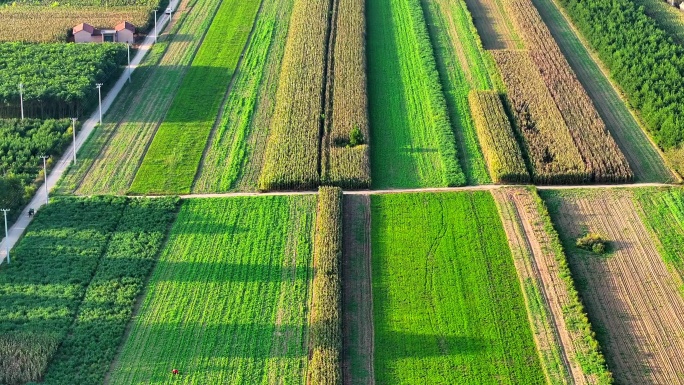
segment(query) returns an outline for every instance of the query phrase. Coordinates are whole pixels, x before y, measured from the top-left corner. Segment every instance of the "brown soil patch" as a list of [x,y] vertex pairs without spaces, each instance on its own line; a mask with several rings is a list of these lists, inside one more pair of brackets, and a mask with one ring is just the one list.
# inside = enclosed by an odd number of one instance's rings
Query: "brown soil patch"
[[343,203],[343,243],[342,277],[343,291],[342,299],[343,305],[343,343],[342,366],[343,380],[344,384],[375,384],[373,364],[374,339],[371,282],[370,215],[370,195],[345,195]]
[[503,5],[497,0],[464,0],[472,16],[474,24],[480,36],[484,49],[511,49],[522,48],[520,41],[511,23],[503,9]]
[[571,192],[550,200],[558,206],[557,221],[565,235],[574,239],[587,231],[601,234],[611,242],[612,253],[607,256],[594,256],[573,248],[568,254],[573,274],[578,282],[588,312],[600,332],[599,338],[617,383],[626,384],[684,384],[684,361],[681,356],[684,351],[684,301],[677,291],[678,279],[669,273],[657,250],[656,244],[641,221],[631,193],[625,189],[611,191]]

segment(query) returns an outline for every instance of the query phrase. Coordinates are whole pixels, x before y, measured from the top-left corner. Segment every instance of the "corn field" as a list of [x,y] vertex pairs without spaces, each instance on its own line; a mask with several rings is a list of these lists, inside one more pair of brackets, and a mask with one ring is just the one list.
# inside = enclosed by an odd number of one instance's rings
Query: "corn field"
[[523,38],[530,57],[539,71],[543,80],[558,108],[590,174],[594,182],[623,182],[632,180],[633,176],[627,161],[610,134],[587,93],[577,78],[531,0],[508,0],[512,20]]
[[322,187],[319,191],[317,209],[313,256],[314,271],[310,321],[309,344],[309,354],[310,360],[307,370],[308,384],[314,385],[321,384],[333,385],[342,383],[340,364],[340,354],[342,346],[341,335],[342,331],[341,308],[341,287],[340,268],[342,253],[342,190],[336,187]]
[[18,385],[33,381],[37,381],[47,367],[48,361],[58,347],[58,338],[30,333],[19,334],[10,334],[0,335],[0,384],[11,385]]
[[[333,7],[333,19],[329,46],[327,83],[326,90],[326,113],[325,129],[321,151],[321,178],[324,183],[350,188],[368,188],[371,180],[369,154],[369,131],[365,65],[365,0],[335,0]],[[359,144],[350,143],[350,133],[356,129],[360,130],[364,141]]]
[[556,105],[539,72],[526,51],[508,50],[491,51],[496,61],[507,89],[517,127],[523,142],[523,146],[529,157],[532,169],[532,178],[535,183],[547,184],[560,183],[580,183],[587,182],[591,179],[583,160]]
[[509,121],[498,93],[494,91],[482,91],[474,90],[469,93],[469,103],[477,134],[484,157],[492,179],[496,183],[528,183],[530,178],[525,166],[521,151]]
[[311,188],[319,183],[320,137],[326,66],[327,37],[329,32],[329,14],[331,7],[330,0],[299,0],[295,2],[283,60],[273,116],[265,156],[265,160],[259,182],[259,190]]

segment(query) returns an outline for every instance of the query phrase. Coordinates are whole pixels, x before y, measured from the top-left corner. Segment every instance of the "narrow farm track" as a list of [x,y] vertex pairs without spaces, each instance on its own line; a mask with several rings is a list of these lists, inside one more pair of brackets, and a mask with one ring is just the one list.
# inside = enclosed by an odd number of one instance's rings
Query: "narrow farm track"
[[342,371],[345,385],[360,384],[375,385],[373,366],[373,353],[374,344],[372,292],[371,282],[370,201],[369,196],[349,195],[344,198],[343,239],[344,244],[343,249],[342,275],[343,289],[342,299],[343,305],[343,330]]
[[660,255],[653,239],[641,221],[631,192],[615,190],[595,192],[579,191],[544,195],[552,209],[552,215],[566,236],[572,239],[581,236],[583,231],[599,233],[611,241],[612,252],[606,258],[589,255],[573,247],[569,248],[569,261],[592,320],[597,329],[609,366],[612,370],[618,383],[631,384],[684,384],[684,363],[681,359],[681,353],[684,349],[684,300],[676,289],[683,284],[675,275],[669,272]]

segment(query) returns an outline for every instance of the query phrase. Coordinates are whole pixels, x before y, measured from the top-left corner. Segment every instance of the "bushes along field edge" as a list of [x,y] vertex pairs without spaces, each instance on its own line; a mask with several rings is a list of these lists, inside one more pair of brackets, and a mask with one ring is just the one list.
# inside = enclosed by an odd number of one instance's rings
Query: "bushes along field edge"
[[313,255],[313,267],[314,271],[309,340],[309,364],[307,368],[307,383],[312,385],[321,384],[338,385],[342,383],[340,362],[341,344],[341,286],[340,269],[342,250],[342,189],[335,187],[320,187],[318,196]]

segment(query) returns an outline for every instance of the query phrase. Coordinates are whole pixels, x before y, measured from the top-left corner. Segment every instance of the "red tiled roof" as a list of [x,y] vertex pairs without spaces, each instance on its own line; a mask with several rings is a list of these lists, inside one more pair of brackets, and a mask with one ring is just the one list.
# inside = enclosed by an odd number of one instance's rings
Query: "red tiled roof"
[[116,25],[114,29],[117,31],[122,31],[120,30],[126,29],[132,32],[135,32],[136,27],[132,24],[126,21],[123,21],[123,22],[117,25]]
[[85,31],[92,35],[97,35],[100,33],[97,29],[90,25],[86,23],[81,23],[73,28],[73,33],[75,34],[82,31]]

